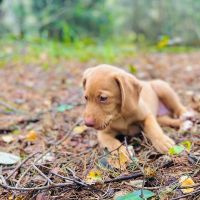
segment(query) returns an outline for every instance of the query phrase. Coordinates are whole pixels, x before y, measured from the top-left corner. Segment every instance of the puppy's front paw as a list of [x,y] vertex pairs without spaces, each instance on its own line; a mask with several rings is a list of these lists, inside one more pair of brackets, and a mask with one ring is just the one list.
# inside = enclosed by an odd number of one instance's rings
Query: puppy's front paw
[[170,138],[166,135],[163,135],[160,137],[152,140],[153,145],[156,149],[159,152],[165,154],[167,153],[169,149],[175,145],[175,142]]

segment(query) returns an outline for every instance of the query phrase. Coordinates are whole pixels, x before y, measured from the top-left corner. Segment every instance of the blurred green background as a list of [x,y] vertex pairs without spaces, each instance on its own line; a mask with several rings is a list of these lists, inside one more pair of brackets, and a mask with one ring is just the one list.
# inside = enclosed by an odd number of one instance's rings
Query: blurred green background
[[186,51],[198,48],[200,41],[200,1],[194,0],[0,0],[0,50],[1,65],[5,64],[11,57],[16,60],[19,59],[19,55],[23,54],[23,62],[31,62],[36,61],[42,56],[43,58],[48,57],[55,58],[55,61],[62,58],[69,59],[76,59],[83,62],[94,59],[100,60],[102,62],[110,62],[132,56],[139,51]]

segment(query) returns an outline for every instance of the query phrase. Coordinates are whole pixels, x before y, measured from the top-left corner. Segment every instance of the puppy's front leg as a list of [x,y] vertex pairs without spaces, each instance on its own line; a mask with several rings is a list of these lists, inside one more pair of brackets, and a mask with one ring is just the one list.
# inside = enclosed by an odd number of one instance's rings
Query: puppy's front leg
[[144,123],[144,131],[146,135],[151,141],[154,147],[161,153],[167,153],[169,149],[170,148],[176,143],[166,135],[163,132],[156,119],[153,115],[149,115],[145,118]]
[[[107,148],[109,152],[113,151],[113,154],[117,154],[117,150],[117,149],[124,154],[128,159],[128,153],[124,145],[122,145],[120,141],[115,138],[116,134],[116,133],[111,131],[111,132],[107,133],[109,132],[99,131],[97,135],[99,143],[103,148]],[[115,149],[116,151],[114,151]]]

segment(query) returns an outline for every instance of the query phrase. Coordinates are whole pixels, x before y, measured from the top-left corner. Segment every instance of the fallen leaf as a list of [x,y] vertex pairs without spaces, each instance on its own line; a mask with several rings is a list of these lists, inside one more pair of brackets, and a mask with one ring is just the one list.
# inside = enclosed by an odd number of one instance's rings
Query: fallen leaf
[[102,181],[102,174],[99,170],[95,169],[91,169],[93,170],[90,170],[86,178],[86,182],[89,184],[94,184],[94,183]]
[[16,135],[20,135],[21,133],[22,132],[18,129],[14,129],[16,130],[12,131],[12,134]]
[[129,159],[128,156],[124,153],[120,151],[119,154],[119,161],[121,165],[123,165],[128,162]]
[[179,144],[183,146],[184,146],[187,151],[190,152],[191,148],[192,145],[190,141],[186,140],[188,141],[184,141]]
[[30,142],[34,142],[37,138],[38,140],[38,134],[33,130],[32,130],[27,133],[29,134],[27,134],[25,139]]
[[26,198],[27,197],[21,195],[14,198],[16,199],[13,200],[25,200]]
[[[144,191],[140,190],[138,190],[127,194],[123,196],[117,197],[116,200],[142,200],[147,199],[151,197],[155,196],[155,193],[154,193],[149,190],[142,190]],[[140,195],[143,194],[143,197]]]
[[118,200],[116,199],[127,194],[129,192],[127,191],[117,191],[114,196],[113,199],[116,200]]
[[19,161],[20,161],[21,158],[15,155],[8,153],[4,152],[0,152],[0,164],[9,165],[11,165],[17,163]]
[[[181,187],[191,186],[195,184],[191,177],[187,176],[181,176],[179,180],[179,182],[181,185]],[[186,189],[181,189],[181,191],[185,194],[190,193],[194,191],[194,188],[184,188]]]
[[8,200],[13,200],[13,195],[9,195]]
[[107,160],[109,164],[110,165],[115,168],[118,169],[122,169],[122,170],[126,169],[129,159],[127,155],[126,155],[121,151],[117,154],[111,154],[109,155]]
[[172,155],[177,155],[184,151],[185,147],[184,149],[184,146],[180,145],[176,145],[172,147],[169,149],[169,154]]
[[3,141],[7,143],[12,143],[10,142],[14,141],[14,137],[11,135],[3,135],[2,138]]
[[26,198],[26,197],[21,195],[17,196],[11,195],[8,197],[8,200],[25,200]]
[[63,104],[61,105],[60,105],[55,109],[59,112],[64,112],[64,111],[73,109],[74,106],[70,104]]
[[87,131],[87,127],[84,125],[80,126],[76,126],[73,130],[74,133],[79,134],[83,133],[86,129]]
[[169,149],[169,154],[172,155],[177,155],[181,153],[185,150],[187,150],[189,153],[191,149],[191,145],[192,145],[190,141],[186,140],[188,141],[184,141],[182,142],[178,145],[176,145]]

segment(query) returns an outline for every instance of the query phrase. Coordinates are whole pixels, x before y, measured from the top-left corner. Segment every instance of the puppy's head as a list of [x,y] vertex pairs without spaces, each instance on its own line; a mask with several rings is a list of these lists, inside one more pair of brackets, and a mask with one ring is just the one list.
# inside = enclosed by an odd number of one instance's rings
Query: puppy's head
[[137,107],[140,92],[141,88],[139,82],[136,78],[121,70],[115,67],[107,65],[101,65],[96,67],[87,69],[84,73],[83,77],[84,97],[86,102],[86,106],[84,114],[85,124],[88,126],[93,127],[98,130],[102,130],[106,128],[112,121],[116,119],[120,116],[126,117],[130,116]]

